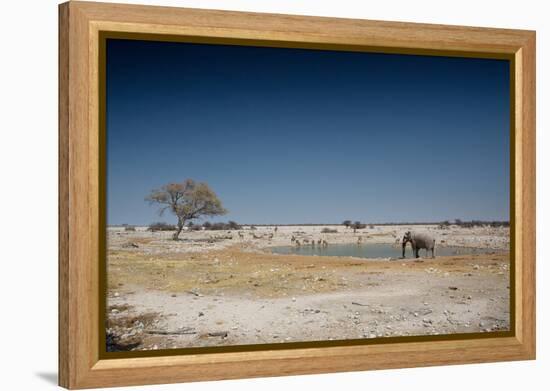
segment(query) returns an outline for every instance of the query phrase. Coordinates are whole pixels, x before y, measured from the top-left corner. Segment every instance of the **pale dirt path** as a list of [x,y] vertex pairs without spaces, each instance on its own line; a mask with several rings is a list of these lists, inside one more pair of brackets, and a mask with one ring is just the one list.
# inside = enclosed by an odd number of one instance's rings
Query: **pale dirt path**
[[[367,277],[350,275],[350,278],[364,278],[368,286],[358,290],[341,290],[332,292],[277,298],[263,298],[253,297],[245,291],[239,296],[213,295],[196,296],[191,293],[172,293],[138,288],[132,293],[122,293],[108,298],[108,306],[128,304],[130,309],[108,314],[111,318],[152,313],[158,313],[153,323],[136,330],[142,336],[142,344],[138,350],[203,346],[240,345],[248,344],[385,337],[390,336],[483,332],[509,329],[509,302],[508,273],[490,273],[486,270],[474,270],[470,273],[445,273],[433,268],[418,271],[372,274]],[[197,333],[186,335],[157,335],[144,333],[144,329],[173,332],[188,330]],[[209,337],[208,333],[227,332],[227,337]]]

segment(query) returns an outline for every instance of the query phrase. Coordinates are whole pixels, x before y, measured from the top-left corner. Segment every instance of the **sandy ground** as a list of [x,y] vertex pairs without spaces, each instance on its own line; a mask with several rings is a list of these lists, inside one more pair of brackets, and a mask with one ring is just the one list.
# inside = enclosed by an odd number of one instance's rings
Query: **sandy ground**
[[[356,231],[339,226],[283,226],[274,231],[274,227],[259,227],[255,230],[229,231],[183,232],[179,242],[170,241],[170,232],[127,232],[114,228],[108,230],[108,274],[107,327],[109,350],[137,350],[363,338],[497,331],[509,329],[509,277],[508,230],[504,228],[440,229],[435,226],[379,226]],[[329,243],[356,243],[359,235],[364,243],[394,243],[408,229],[431,233],[441,247],[446,245],[495,249],[490,253],[479,255],[460,255],[415,261],[411,259],[388,259],[366,260],[360,258],[271,254],[269,246],[290,245],[290,237],[325,240]],[[339,232],[325,235],[320,231],[328,227]]]

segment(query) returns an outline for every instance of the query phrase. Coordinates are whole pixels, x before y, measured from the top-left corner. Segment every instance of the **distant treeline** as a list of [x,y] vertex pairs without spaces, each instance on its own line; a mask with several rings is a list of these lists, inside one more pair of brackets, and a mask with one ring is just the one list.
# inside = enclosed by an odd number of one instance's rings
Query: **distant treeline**
[[448,221],[444,221],[439,224],[440,227],[448,227],[454,225],[466,228],[481,227],[489,226],[490,227],[509,227],[510,224],[509,221],[489,221],[477,220],[463,221],[460,219],[456,219],[452,222]]
[[415,222],[388,222],[366,223],[346,221],[339,223],[300,223],[278,224],[240,224],[243,226],[267,227],[280,226],[333,226],[344,225],[353,228],[355,224],[359,229],[368,227],[381,226],[392,226],[394,225],[399,226],[432,225],[450,225],[495,226],[509,226],[509,221],[487,221],[479,220],[463,221],[458,219],[451,221],[437,221]]
[[[239,224],[234,221],[212,223],[207,221],[201,224],[195,224],[191,222],[187,224],[188,230],[236,230],[241,229],[245,226],[255,229],[257,227],[276,226],[330,226],[343,225],[349,228],[358,229],[363,229],[367,227],[372,228],[375,226],[391,226],[395,225],[399,226],[430,225],[436,225],[442,228],[449,227],[453,225],[466,228],[490,226],[491,227],[509,227],[510,221],[488,220],[476,220],[464,221],[459,219],[434,222],[396,222],[374,223],[362,223],[358,221],[353,222],[349,219],[339,224],[335,223],[318,223],[288,224]],[[162,222],[156,222],[149,225],[147,229],[150,231],[171,231],[177,228],[175,225]],[[133,231],[135,226],[127,224],[111,225],[114,227],[123,227],[128,231]]]
[[[192,231],[201,230],[237,230],[243,228],[239,224],[233,221],[230,221],[226,223],[220,222],[214,223],[206,222],[202,224],[195,224],[191,222],[187,224],[188,230]],[[161,222],[157,222],[149,225],[148,228],[149,231],[174,231],[177,227],[173,225]]]

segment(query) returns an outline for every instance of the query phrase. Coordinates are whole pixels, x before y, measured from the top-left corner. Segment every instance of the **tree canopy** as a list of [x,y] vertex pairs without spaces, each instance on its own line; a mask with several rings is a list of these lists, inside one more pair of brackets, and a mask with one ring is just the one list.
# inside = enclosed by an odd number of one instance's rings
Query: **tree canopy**
[[177,240],[186,222],[205,216],[213,216],[226,214],[227,210],[223,206],[221,201],[210,187],[205,183],[198,183],[191,179],[187,179],[180,183],[173,183],[167,184],[158,189],[153,189],[146,199],[149,203],[159,205],[159,216],[168,210],[178,218],[178,229],[172,238]]

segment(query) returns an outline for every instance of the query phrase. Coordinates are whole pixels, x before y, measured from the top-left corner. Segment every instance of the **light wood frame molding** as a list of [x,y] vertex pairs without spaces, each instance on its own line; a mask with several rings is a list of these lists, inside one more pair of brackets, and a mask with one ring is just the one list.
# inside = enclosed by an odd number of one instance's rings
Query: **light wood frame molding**
[[[535,33],[531,31],[267,14],[72,1],[59,5],[59,346],[59,384],[70,389],[302,374],[529,359],[535,359]],[[224,40],[269,46],[304,47],[454,56],[509,58],[512,64],[512,167],[512,228],[514,287],[511,291],[515,319],[513,332],[507,337],[410,342],[221,353],[207,353],[173,356],[107,359],[100,357],[99,302],[100,221],[99,217],[101,160],[99,134],[100,125],[99,102],[99,32],[158,34],[216,41]]]

